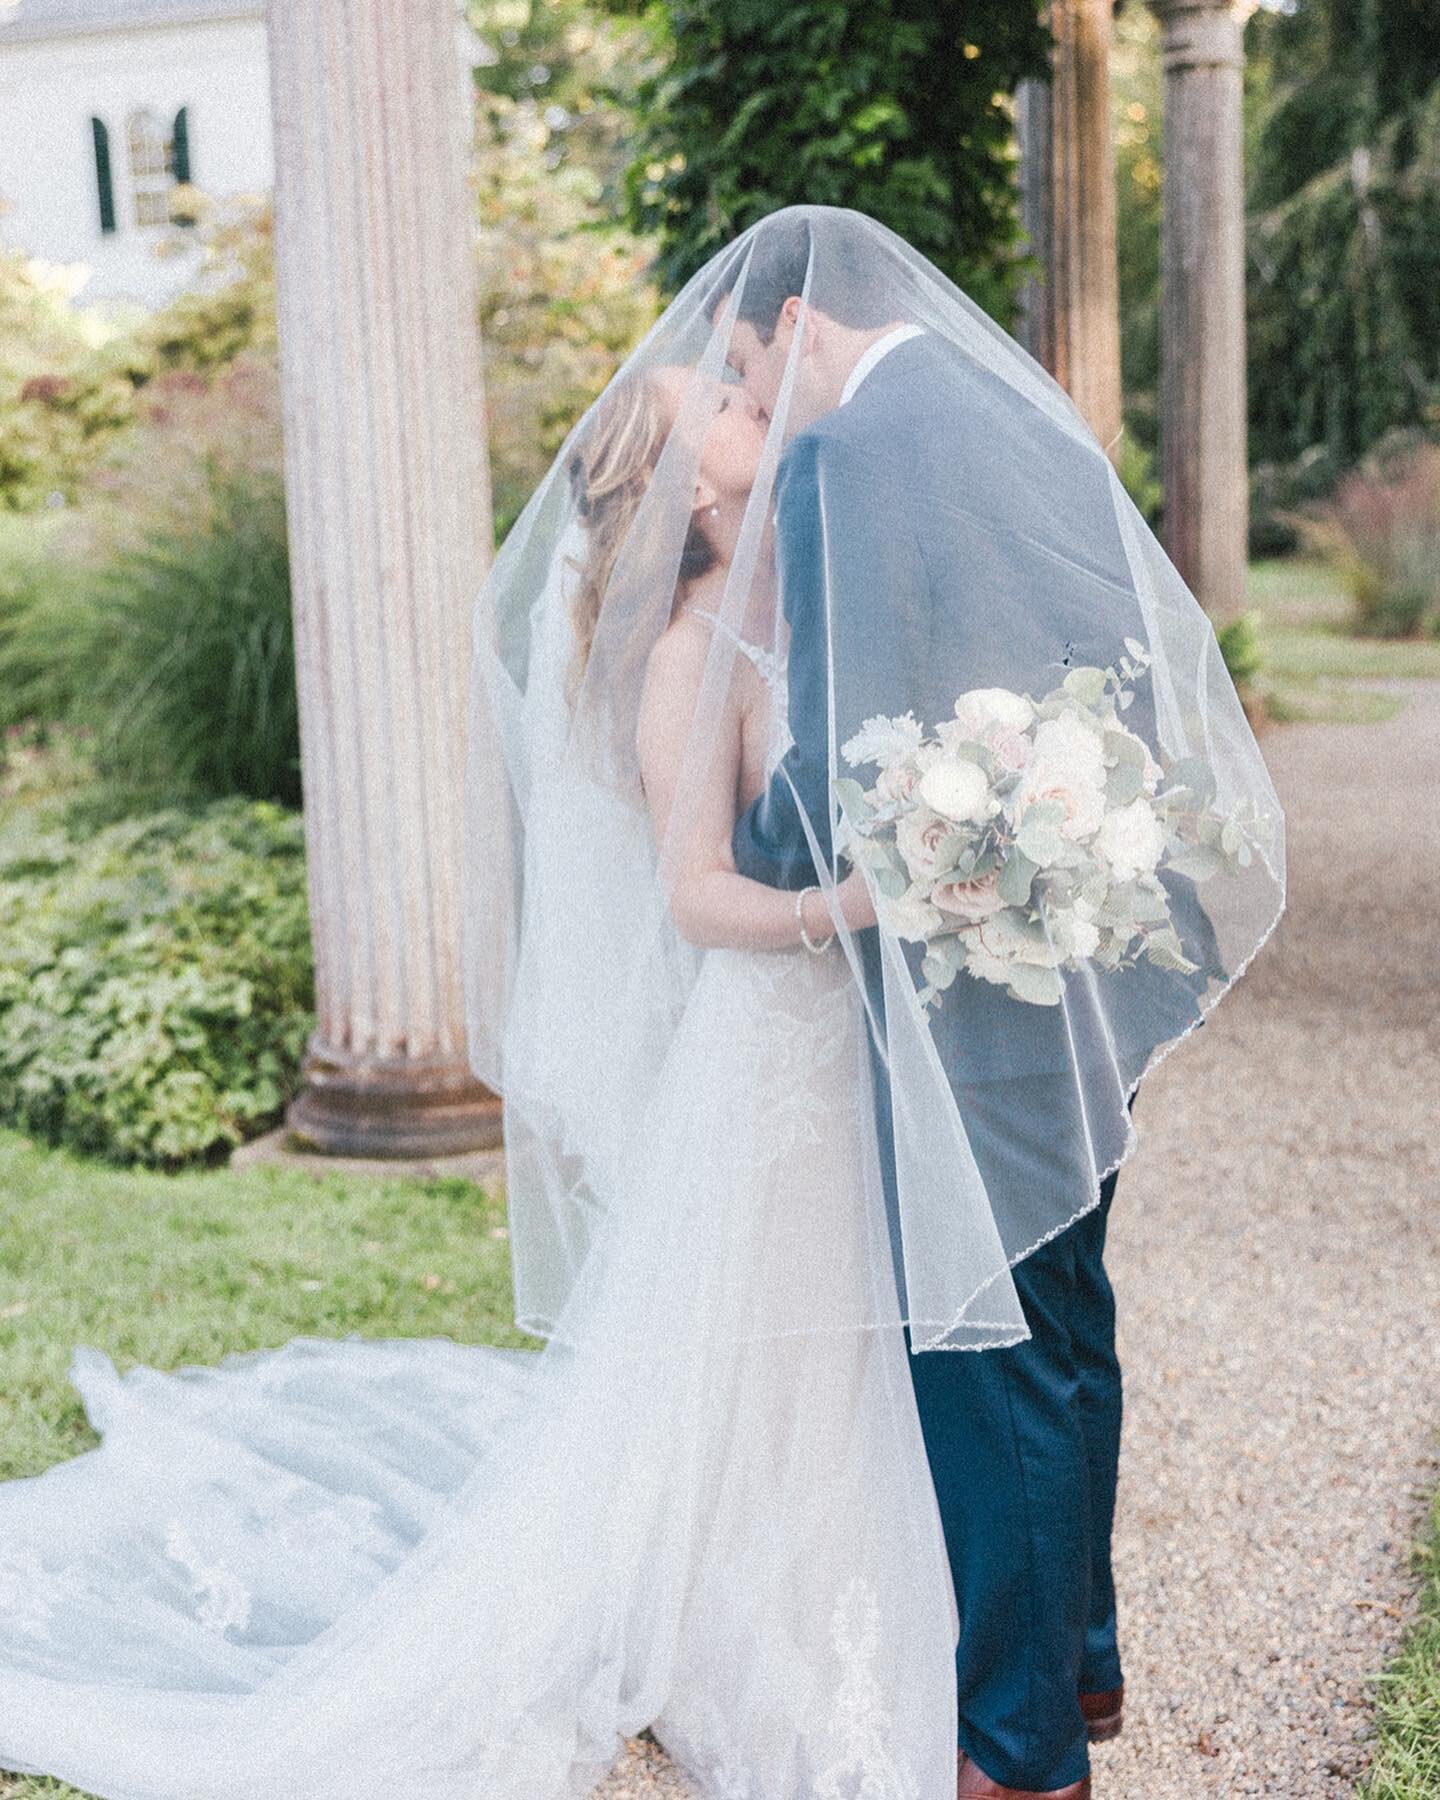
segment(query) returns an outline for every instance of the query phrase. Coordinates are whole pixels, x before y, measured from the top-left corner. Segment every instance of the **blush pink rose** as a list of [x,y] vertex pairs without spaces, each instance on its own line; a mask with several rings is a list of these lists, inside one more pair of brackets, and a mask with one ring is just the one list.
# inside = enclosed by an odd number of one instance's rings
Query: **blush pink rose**
[[920,777],[919,772],[913,765],[904,764],[893,768],[883,770],[875,783],[875,790],[882,800],[892,803],[901,802],[909,798]]
[[902,816],[896,826],[896,843],[913,880],[926,880],[934,873],[941,845],[954,829],[948,822],[925,812],[917,811]]
[[1004,766],[1013,771],[1023,769],[1029,761],[1032,751],[1032,742],[1024,732],[1015,730],[1002,724],[996,724],[989,729],[982,740]]
[[997,890],[1000,871],[998,867],[977,880],[948,882],[937,885],[932,891],[931,898],[933,904],[949,915],[957,917],[970,924],[977,924],[1003,908],[1005,903],[999,896]]

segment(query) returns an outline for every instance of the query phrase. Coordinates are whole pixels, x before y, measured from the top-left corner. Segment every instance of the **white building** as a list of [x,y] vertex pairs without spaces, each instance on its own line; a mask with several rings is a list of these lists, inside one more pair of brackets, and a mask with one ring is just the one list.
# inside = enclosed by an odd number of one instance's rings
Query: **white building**
[[175,190],[187,181],[213,197],[265,193],[273,183],[273,161],[263,0],[0,0],[0,237],[39,260],[85,270],[80,300],[130,300],[156,306],[193,274],[196,253],[157,255],[157,245],[185,237]]

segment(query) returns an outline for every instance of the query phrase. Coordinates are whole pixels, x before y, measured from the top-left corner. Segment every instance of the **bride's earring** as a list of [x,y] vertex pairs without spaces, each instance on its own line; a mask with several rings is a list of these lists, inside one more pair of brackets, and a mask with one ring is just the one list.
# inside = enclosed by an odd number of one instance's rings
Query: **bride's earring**
[[719,517],[719,509],[718,504],[712,504],[708,510],[710,518],[714,519]]

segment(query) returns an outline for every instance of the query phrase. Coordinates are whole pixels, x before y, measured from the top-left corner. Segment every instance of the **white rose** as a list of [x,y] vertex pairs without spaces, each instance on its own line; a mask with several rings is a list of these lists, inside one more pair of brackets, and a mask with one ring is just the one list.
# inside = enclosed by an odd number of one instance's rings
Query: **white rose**
[[1044,721],[1036,728],[1032,761],[1057,767],[1078,783],[1103,786],[1105,778],[1103,737],[1074,713],[1068,712]]
[[966,929],[959,934],[966,944],[966,967],[970,976],[1004,987],[1010,981],[1011,961],[993,953],[985,946],[981,933],[982,928],[977,926]]
[[1020,732],[1028,727],[1033,717],[1033,703],[1029,698],[998,687],[970,689],[956,700],[954,711],[963,735],[982,742],[987,727],[997,725]]
[[1105,815],[1095,840],[1095,847],[1106,860],[1116,880],[1124,882],[1154,871],[1165,849],[1165,832],[1147,800],[1142,797]]
[[911,892],[897,899],[877,895],[877,911],[882,923],[902,939],[923,943],[936,933],[944,922],[943,915],[933,906]]
[[1066,911],[1057,915],[1052,924],[1053,934],[1058,945],[1062,946],[1069,955],[1083,960],[1093,955],[1099,946],[1099,931],[1089,917],[1074,911]]
[[958,822],[979,819],[989,813],[990,788],[987,776],[977,764],[963,759],[939,761],[926,771],[919,784],[919,792],[926,805],[949,820]]
[[1058,764],[1042,760],[1038,756],[1030,762],[1010,802],[1013,817],[1019,822],[1031,804],[1059,800],[1064,807],[1064,816],[1059,826],[1060,835],[1072,841],[1081,841],[1095,834],[1106,817],[1103,779],[1094,781],[1086,772],[1076,773]]

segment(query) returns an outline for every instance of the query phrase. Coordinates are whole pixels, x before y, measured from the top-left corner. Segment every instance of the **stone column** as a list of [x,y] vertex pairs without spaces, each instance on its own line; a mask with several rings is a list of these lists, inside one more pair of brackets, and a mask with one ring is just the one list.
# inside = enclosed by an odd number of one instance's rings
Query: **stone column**
[[462,808],[470,605],[489,558],[490,514],[468,178],[471,114],[452,0],[269,0],[269,37],[276,151],[276,264],[306,837],[319,1014],[288,1125],[308,1143],[333,1153],[407,1156],[463,1151],[497,1140],[498,1105],[470,1074],[465,1053],[460,920]]
[[1164,188],[1163,192],[1161,437],[1166,550],[1214,622],[1233,618],[1245,605],[1248,523],[1245,340],[1245,260],[1242,108],[1243,22],[1252,8],[1247,0],[1149,0],[1161,22],[1164,77]]
[[1021,299],[1021,340],[1066,388],[1101,441],[1115,455],[1122,419],[1116,231],[1115,168],[1110,116],[1109,54],[1112,0],[1051,0],[1048,19],[1054,45],[1051,81],[1023,83],[1017,96],[1017,127],[1021,157],[1022,221],[1044,273],[1027,283]]

